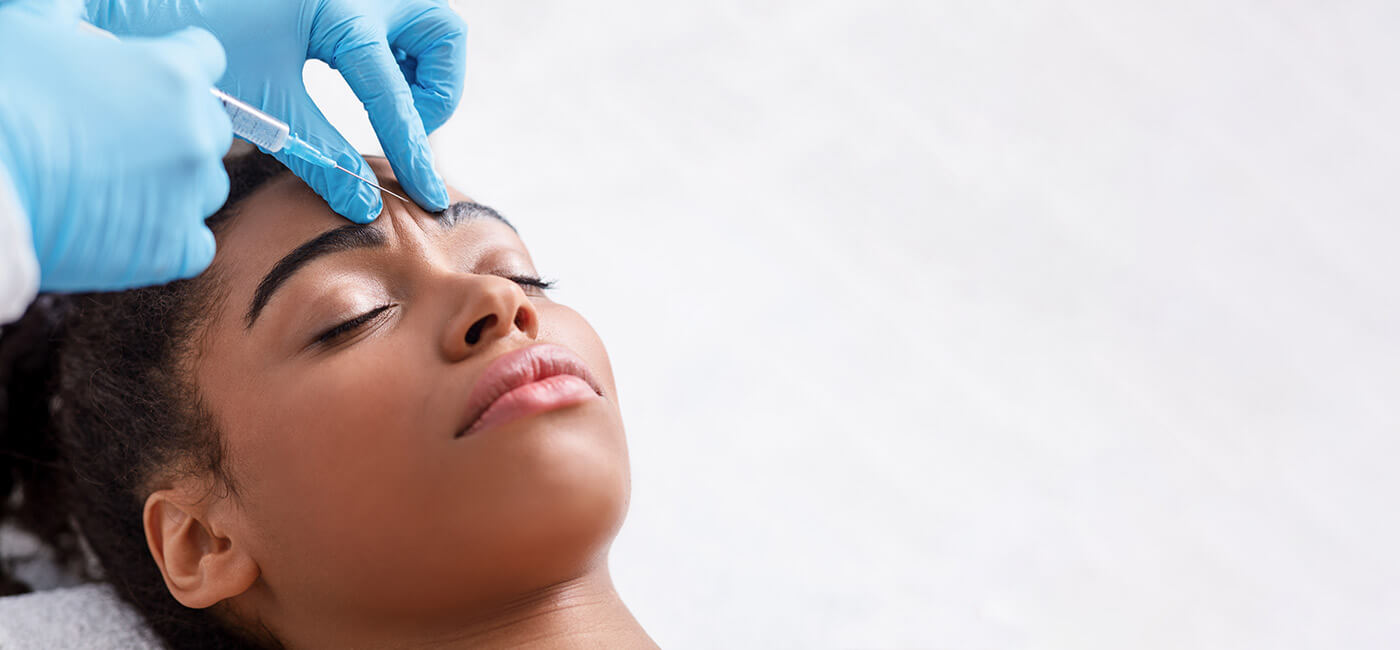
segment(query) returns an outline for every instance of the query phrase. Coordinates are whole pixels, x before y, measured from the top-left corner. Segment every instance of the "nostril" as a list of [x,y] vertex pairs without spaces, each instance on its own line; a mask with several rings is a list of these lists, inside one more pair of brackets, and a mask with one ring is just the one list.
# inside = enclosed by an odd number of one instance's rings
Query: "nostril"
[[467,331],[465,337],[467,344],[474,345],[480,341],[483,331],[495,324],[497,320],[496,316],[493,314],[484,317],[475,322]]

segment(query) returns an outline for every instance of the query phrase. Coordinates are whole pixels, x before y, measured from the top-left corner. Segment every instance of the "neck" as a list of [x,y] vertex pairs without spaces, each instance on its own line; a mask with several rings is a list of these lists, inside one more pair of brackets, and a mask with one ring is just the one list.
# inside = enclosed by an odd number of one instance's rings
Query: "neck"
[[[468,621],[439,627],[427,636],[403,629],[372,629],[354,625],[336,626],[308,625],[301,628],[313,632],[310,637],[293,638],[286,636],[277,639],[290,648],[329,648],[356,647],[411,648],[415,650],[456,650],[481,647],[506,650],[546,650],[580,648],[616,648],[624,650],[658,650],[659,646],[650,638],[622,601],[612,583],[607,563],[605,559],[580,576],[540,588],[489,608],[474,611]],[[257,621],[256,612],[236,611],[233,620]]]
[[614,588],[605,563],[592,572],[524,596],[485,615],[478,617],[449,638],[427,646],[443,650],[486,647],[505,649],[534,650],[576,648],[654,649],[659,648],[632,615]]

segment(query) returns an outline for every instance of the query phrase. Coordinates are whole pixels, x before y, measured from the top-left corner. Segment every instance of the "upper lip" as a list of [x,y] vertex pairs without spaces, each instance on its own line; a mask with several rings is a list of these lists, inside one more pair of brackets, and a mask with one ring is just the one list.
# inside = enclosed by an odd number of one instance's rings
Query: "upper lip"
[[464,435],[496,399],[516,388],[557,375],[573,375],[584,379],[600,397],[602,392],[597,381],[584,361],[571,351],[561,346],[552,344],[537,344],[504,353],[491,362],[476,381],[468,398],[465,410],[467,417],[466,424],[457,432],[456,437]]

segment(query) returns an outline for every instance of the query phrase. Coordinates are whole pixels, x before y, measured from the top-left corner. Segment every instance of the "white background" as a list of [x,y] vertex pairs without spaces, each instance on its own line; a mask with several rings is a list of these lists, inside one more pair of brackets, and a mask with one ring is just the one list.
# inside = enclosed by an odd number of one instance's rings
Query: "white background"
[[[466,99],[452,122],[433,137],[442,171],[457,186],[519,225],[543,273],[561,280],[556,298],[581,310],[608,342],[627,419],[634,483],[630,516],[610,556],[617,588],[644,627],[666,648],[1379,648],[1400,646],[1400,485],[1399,184],[1400,4],[1387,0],[789,2],[713,0],[705,2],[459,2],[470,29]],[[378,150],[356,104],[324,67],[307,73],[326,110],[363,150]]]

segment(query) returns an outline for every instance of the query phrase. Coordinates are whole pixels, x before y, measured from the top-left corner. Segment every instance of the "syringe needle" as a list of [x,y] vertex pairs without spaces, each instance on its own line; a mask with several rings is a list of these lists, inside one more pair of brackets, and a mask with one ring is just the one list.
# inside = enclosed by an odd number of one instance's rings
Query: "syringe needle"
[[334,167],[386,193],[396,197],[406,202],[412,203],[413,202],[409,199],[392,191],[388,190],[377,183],[361,176],[337,164]]

